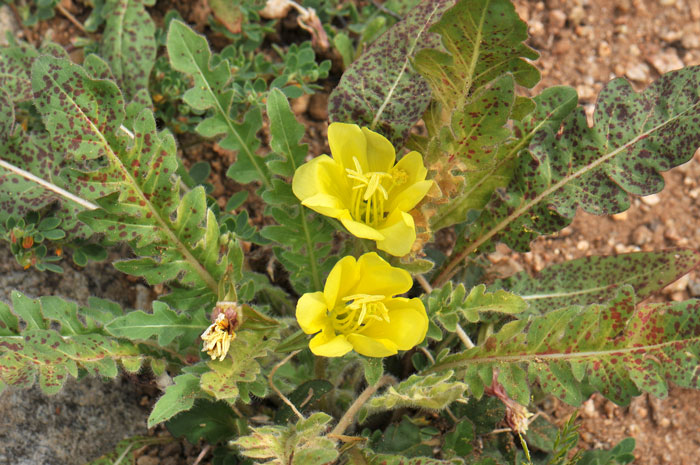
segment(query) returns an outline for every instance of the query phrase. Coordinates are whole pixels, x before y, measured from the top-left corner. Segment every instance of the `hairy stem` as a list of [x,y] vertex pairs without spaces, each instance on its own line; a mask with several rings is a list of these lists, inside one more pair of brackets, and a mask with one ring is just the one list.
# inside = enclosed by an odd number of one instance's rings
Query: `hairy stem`
[[384,375],[377,383],[372,386],[367,387],[358,397],[349,408],[332,431],[330,434],[335,435],[342,435],[348,427],[349,427],[355,422],[355,417],[361,408],[378,389],[388,384],[395,384],[397,381],[395,377],[391,375]]

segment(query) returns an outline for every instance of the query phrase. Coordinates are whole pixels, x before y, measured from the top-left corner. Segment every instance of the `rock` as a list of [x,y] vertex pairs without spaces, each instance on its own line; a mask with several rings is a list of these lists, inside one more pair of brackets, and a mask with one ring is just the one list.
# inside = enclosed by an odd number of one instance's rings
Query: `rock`
[[305,94],[300,97],[293,99],[291,99],[290,104],[292,110],[296,115],[302,114],[306,112],[309,106],[311,95]]
[[645,196],[641,198],[641,201],[645,204],[651,206],[657,205],[661,200],[658,194],[653,194],[651,195]]
[[548,16],[550,29],[553,29],[552,32],[556,33],[565,26],[567,18],[566,14],[561,10],[555,9],[550,11]]
[[678,56],[677,51],[673,48],[668,48],[661,52],[653,55],[649,57],[649,61],[654,68],[661,74],[674,70],[680,69],[685,66]]
[[649,76],[650,70],[649,66],[644,63],[635,63],[628,66],[625,74],[630,80],[641,82],[645,82],[649,80]]
[[700,297],[700,280],[694,279],[690,279],[688,283],[688,290],[691,296],[694,297]]
[[653,240],[653,234],[651,230],[647,227],[645,225],[641,225],[633,231],[632,236],[632,242],[636,245],[641,246],[650,242]]
[[628,218],[628,211],[624,211],[616,214],[611,215],[614,221],[626,221]]
[[598,48],[598,54],[601,58],[605,58],[610,56],[612,54],[612,50],[608,42],[603,40],[599,43]]

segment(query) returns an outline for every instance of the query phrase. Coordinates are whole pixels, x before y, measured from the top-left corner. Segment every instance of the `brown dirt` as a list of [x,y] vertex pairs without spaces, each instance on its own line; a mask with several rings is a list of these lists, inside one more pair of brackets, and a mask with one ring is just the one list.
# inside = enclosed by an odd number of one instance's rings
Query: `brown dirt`
[[[533,93],[551,85],[568,85],[576,88],[581,102],[590,114],[597,94],[607,81],[617,76],[625,76],[640,90],[662,73],[679,67],[700,64],[700,0],[515,0],[518,13],[528,22],[531,36],[530,44],[542,54],[537,64],[542,72],[542,80]],[[700,248],[700,207],[697,200],[700,195],[700,155],[695,160],[666,174],[667,189],[657,195],[635,200],[628,211],[612,217],[598,217],[580,213],[572,224],[557,235],[537,240],[528,254],[515,254],[502,247],[489,257],[500,272],[511,273],[523,269],[538,270],[547,265],[583,256],[654,250],[675,247]],[[581,407],[581,443],[584,448],[610,447],[629,435],[637,439],[636,465],[692,465],[700,462],[700,391],[673,388],[665,401],[641,396],[628,407],[621,408],[595,395]],[[300,121],[308,124],[307,140],[314,155],[326,152],[325,124],[327,92],[292,102]],[[190,163],[204,158],[213,162],[215,195],[223,199],[242,188],[223,176],[228,165],[226,154],[217,153],[208,142],[184,152]],[[192,463],[202,448],[176,445],[142,452],[153,460],[141,460],[137,463]],[[71,39],[82,33],[61,14],[31,31],[35,43],[51,29],[54,39],[70,49]],[[206,31],[208,11],[204,2],[171,1],[159,3],[154,12],[157,16],[167,9],[163,3],[173,4],[200,31]],[[700,295],[700,273],[694,272],[665,289],[655,300],[680,300]],[[553,399],[545,402],[541,409],[554,421],[563,423],[573,409]],[[80,22],[89,12],[79,4],[63,1]]]

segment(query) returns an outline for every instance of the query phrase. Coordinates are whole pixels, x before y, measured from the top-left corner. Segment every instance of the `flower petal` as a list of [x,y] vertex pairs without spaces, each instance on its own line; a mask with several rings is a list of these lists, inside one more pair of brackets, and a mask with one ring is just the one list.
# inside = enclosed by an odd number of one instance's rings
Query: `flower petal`
[[307,199],[322,194],[337,198],[341,204],[345,205],[345,209],[349,205],[352,193],[344,171],[338,163],[326,155],[321,155],[302,165],[295,171],[292,183],[292,189],[296,197],[303,202]]
[[367,142],[367,146],[366,150],[368,167],[370,172],[388,172],[394,164],[396,157],[394,146],[382,135],[367,128],[361,128]]
[[383,338],[373,338],[367,337],[361,334],[354,333],[348,335],[347,338],[356,352],[362,355],[370,357],[385,357],[393,355],[397,353],[397,347],[391,340]]
[[360,127],[354,124],[338,123],[331,123],[328,129],[328,140],[332,155],[334,160],[342,166],[343,170],[347,168],[354,170],[356,168],[352,157],[356,157],[360,163],[364,171],[368,170],[367,156],[367,144],[366,139]]
[[336,263],[329,274],[324,287],[323,295],[328,309],[333,310],[338,304],[338,298],[347,295],[350,289],[354,287],[358,279],[358,269],[355,258],[351,256],[346,256]]
[[374,228],[364,223],[353,220],[348,211],[347,215],[341,215],[339,218],[344,227],[352,234],[357,237],[378,241],[385,239],[384,235]]
[[377,240],[377,248],[395,256],[403,256],[409,253],[416,238],[415,227],[413,217],[407,213],[397,210],[393,210],[382,226],[378,231],[386,238],[383,240]]
[[374,321],[363,330],[362,334],[371,338],[386,338],[392,341],[396,345],[399,350],[408,350],[414,347],[423,341],[426,335],[428,327],[428,320],[425,308],[420,299],[395,298],[385,303],[389,311],[389,322],[381,321]]
[[424,180],[405,187],[396,194],[393,191],[385,208],[389,211],[398,210],[407,212],[413,209],[423,198],[426,195],[433,185],[433,180]]
[[301,329],[308,334],[313,334],[322,330],[326,325],[328,321],[327,313],[328,309],[323,292],[315,292],[311,293],[306,293],[298,300],[296,308],[296,318]]
[[389,297],[406,292],[412,287],[413,281],[409,273],[401,268],[394,267],[384,260],[375,252],[363,254],[358,260],[359,280],[353,289],[353,293],[373,295],[384,295]]
[[329,357],[339,357],[344,355],[353,349],[353,345],[347,340],[346,336],[342,335],[335,335],[331,332],[326,333],[322,332],[313,337],[309,343],[309,348],[315,355]]
[[333,218],[339,218],[345,215],[349,215],[349,212],[345,206],[339,198],[326,194],[320,193],[302,200],[302,205],[303,205],[323,215]]

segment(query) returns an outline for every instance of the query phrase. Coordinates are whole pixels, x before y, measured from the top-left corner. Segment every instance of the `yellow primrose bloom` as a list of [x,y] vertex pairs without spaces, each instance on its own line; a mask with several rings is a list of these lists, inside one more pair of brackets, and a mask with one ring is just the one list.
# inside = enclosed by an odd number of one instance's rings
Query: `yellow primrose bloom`
[[407,154],[397,164],[395,150],[391,143],[380,134],[353,124],[332,123],[327,131],[332,157],[322,155],[299,167],[295,173],[292,185],[293,192],[305,206],[319,213],[340,220],[350,233],[358,237],[376,241],[378,248],[394,256],[402,256],[409,253],[416,236],[413,218],[407,212],[414,208],[431,188],[433,181],[425,179],[427,172],[420,154],[414,151]]
[[373,252],[364,254],[357,260],[350,256],[342,258],[330,272],[323,291],[304,294],[297,303],[296,318],[302,330],[308,334],[316,334],[311,340],[309,346],[313,354],[329,357],[341,356],[352,350],[369,357],[383,357],[396,354],[398,350],[409,350],[424,340],[428,327],[428,320],[424,304],[417,298],[393,297],[408,291],[412,286],[412,278],[408,272],[390,265]]

